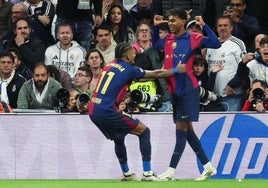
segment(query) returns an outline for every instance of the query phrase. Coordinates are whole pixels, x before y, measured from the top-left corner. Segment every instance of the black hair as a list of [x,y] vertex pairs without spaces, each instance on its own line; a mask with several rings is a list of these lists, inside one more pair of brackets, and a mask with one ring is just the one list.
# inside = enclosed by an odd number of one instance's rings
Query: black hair
[[94,29],[95,34],[97,35],[98,30],[106,30],[110,32],[108,33],[112,33],[112,28],[110,27],[111,26],[104,23],[101,24],[97,27]]
[[78,70],[83,71],[85,72],[88,77],[92,78],[93,76],[93,75],[89,67],[85,66],[80,66],[78,69]]
[[126,42],[121,42],[123,43],[120,43],[116,46],[115,51],[115,57],[118,61],[119,60],[123,58],[125,53],[132,48],[133,48],[130,44]]
[[263,89],[268,88],[268,83],[267,82],[263,80],[256,79],[254,80],[253,80],[251,85],[253,85],[255,83],[260,83],[261,87],[265,88]]
[[234,25],[234,21],[232,20],[230,16],[226,15],[221,15],[223,16],[219,16],[217,19],[217,23],[219,19],[228,19],[231,25],[233,26]]
[[268,36],[266,35],[265,37],[260,40],[260,45],[263,45],[268,43]]
[[61,77],[60,70],[54,65],[47,65],[47,67],[49,75],[59,82],[61,82]]
[[107,25],[111,25],[112,24],[110,18],[112,11],[115,8],[119,8],[121,12],[122,18],[121,17],[121,22],[119,24],[119,32],[118,30],[119,36],[118,34],[119,40],[120,42],[127,41],[129,40],[128,33],[128,24],[126,20],[126,16],[124,11],[124,7],[123,9],[122,5],[118,4],[112,4],[108,12],[107,19],[106,18],[106,23]]
[[206,66],[207,64],[207,62],[205,58],[201,55],[196,55],[195,59],[194,60],[193,65],[202,65]]
[[0,58],[7,57],[9,57],[12,61],[13,64],[14,62],[14,55],[13,57],[12,53],[4,51],[0,53]]
[[20,21],[25,21],[30,29],[31,29],[32,26],[31,25],[30,21],[27,19],[22,18],[17,20],[16,20],[14,24],[15,26],[14,30],[15,29],[17,28],[17,23]]
[[11,48],[8,48],[4,51],[8,52],[13,53],[11,52],[15,53],[19,60],[23,59],[22,58],[21,54],[18,49],[14,47],[9,47]]
[[172,15],[173,16],[177,16],[182,19],[187,20],[187,14],[186,10],[179,8],[175,8],[168,10],[166,14],[167,17]]
[[[94,49],[89,50],[86,55],[85,58],[86,61],[88,61],[88,59],[91,53],[96,52],[98,53],[102,61],[102,63],[100,65],[101,68],[103,68],[105,64],[105,61],[103,56],[99,50],[94,48]],[[90,67],[87,63],[86,66]]]

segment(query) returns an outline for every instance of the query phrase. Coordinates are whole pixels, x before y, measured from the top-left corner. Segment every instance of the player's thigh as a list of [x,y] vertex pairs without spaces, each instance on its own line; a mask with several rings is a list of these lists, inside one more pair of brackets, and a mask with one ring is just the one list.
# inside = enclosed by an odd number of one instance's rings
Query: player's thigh
[[197,88],[181,96],[173,95],[173,103],[172,101],[173,107],[173,118],[175,123],[178,122],[187,122],[198,121],[199,115],[199,89]]

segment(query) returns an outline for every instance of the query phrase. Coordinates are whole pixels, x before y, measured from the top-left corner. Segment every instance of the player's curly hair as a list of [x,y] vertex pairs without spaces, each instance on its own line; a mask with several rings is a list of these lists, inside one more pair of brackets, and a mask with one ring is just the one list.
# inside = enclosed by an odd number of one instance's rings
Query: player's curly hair
[[126,42],[121,42],[123,43],[120,43],[116,46],[115,51],[115,58],[118,60],[122,59],[127,51],[133,47],[128,43]]

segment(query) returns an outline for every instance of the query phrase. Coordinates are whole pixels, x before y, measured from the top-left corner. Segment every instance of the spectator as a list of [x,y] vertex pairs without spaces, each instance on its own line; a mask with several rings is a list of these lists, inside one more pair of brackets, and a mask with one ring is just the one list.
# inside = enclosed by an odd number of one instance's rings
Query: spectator
[[100,51],[104,58],[106,64],[109,63],[114,60],[115,56],[115,48],[117,44],[116,43],[113,39],[113,35],[112,32],[111,27],[105,24],[101,24],[100,26],[96,28],[96,39],[98,42],[96,46],[96,49]]
[[4,0],[0,0],[0,53],[3,49],[3,45],[2,40],[4,36],[6,36],[8,28],[10,27],[11,23],[11,12],[13,4]]
[[143,52],[143,51],[152,47],[152,37],[151,33],[152,33],[150,25],[149,25],[146,23],[140,23],[137,28],[136,33],[137,42],[133,44],[133,46],[136,50],[139,53]]
[[18,95],[21,88],[26,79],[24,78],[20,75],[16,73],[15,74],[14,65],[14,58],[12,54],[8,52],[4,52],[0,53],[0,101],[4,101],[5,102],[11,106],[11,108],[17,108],[17,105]]
[[122,6],[118,4],[113,4],[115,5],[111,5],[110,10],[109,8],[108,15],[106,20],[106,24],[111,26],[111,28],[113,32],[113,38],[117,44],[121,43],[122,42],[127,42],[131,44],[133,44],[136,40],[135,34],[134,33],[130,26],[128,25],[126,15]]
[[134,26],[134,20],[127,9],[124,7],[120,1],[122,0],[103,0],[102,9],[102,16],[104,21],[106,21],[108,17],[108,12],[109,12],[112,5],[118,5],[122,7],[122,16],[124,17],[125,23],[126,25],[124,27],[128,26],[128,28],[129,26],[132,30]]
[[81,65],[83,65],[86,52],[84,48],[80,46],[77,42],[73,40],[73,34],[72,30],[71,25],[70,25],[66,23],[62,23],[59,27],[58,29],[57,38],[59,41],[55,44],[48,47],[45,52],[45,64],[48,65],[54,65],[58,68],[62,70],[67,72],[71,77],[74,82],[76,72]]
[[100,52],[100,51],[96,49],[93,49],[87,52],[85,59],[85,66],[86,66],[91,70],[92,74],[92,79],[90,83],[91,86],[89,87],[96,88],[97,83],[100,77],[102,71],[105,64],[104,58]]
[[[166,14],[169,9],[176,8],[181,8],[189,12],[190,10],[192,19],[196,16],[199,15],[204,15],[206,6],[206,0],[182,0],[178,1],[174,0],[162,0],[162,5],[164,14]],[[210,11],[212,11],[211,9]]]
[[203,29],[200,25],[196,24],[199,23],[195,20],[190,20],[187,24],[186,26],[186,30],[190,32],[196,32],[202,34],[203,34]]
[[137,27],[140,23],[144,23],[145,22],[151,26],[153,23],[154,15],[163,15],[162,5],[160,0],[137,0],[137,4],[133,6],[130,10],[130,13],[134,19],[134,25],[133,29],[135,32]]
[[[203,28],[196,23],[199,23],[195,20],[189,20],[186,25],[186,31],[190,32],[194,32],[199,33],[203,35],[204,35],[203,30]],[[206,49],[201,46],[200,48],[196,50],[198,54],[202,54],[200,55],[205,56],[206,52]]]
[[[78,42],[81,46],[87,50],[91,49],[90,48],[90,40],[93,27],[98,25],[102,23],[102,9],[102,1],[100,0],[86,0],[82,1],[72,0],[68,0],[68,2],[65,0],[58,0],[56,8],[57,20],[56,19],[55,33],[58,33],[58,26],[62,24],[62,23],[66,23],[70,24],[73,30],[74,36],[74,40]],[[93,18],[93,14],[94,16],[94,21]]]
[[49,74],[49,76],[53,78],[61,84],[63,88],[69,89],[72,88],[72,80],[69,74],[65,71],[62,71],[64,70],[58,68],[54,65],[47,65],[48,70]]
[[77,105],[77,99],[79,95],[79,93],[76,89],[72,88],[68,89],[70,95],[68,103],[65,109],[64,108],[64,112],[78,112]]
[[5,36],[3,36],[3,43],[5,46],[6,41],[15,37],[14,31],[15,27],[15,22],[19,19],[27,19],[28,17],[28,11],[26,6],[22,3],[17,3],[13,5],[11,12],[11,18],[12,22],[8,28],[7,27],[7,32]]
[[260,29],[260,33],[264,33],[264,34],[268,35],[268,15],[265,7],[268,7],[268,1],[266,0],[257,0],[259,1],[253,0],[246,0],[247,5],[246,10],[245,9],[246,14],[251,15],[257,18],[259,22]]
[[229,15],[234,23],[233,26],[232,35],[242,40],[245,44],[248,52],[254,52],[254,39],[256,35],[260,33],[259,24],[258,20],[253,16],[247,15],[244,12],[247,6],[246,1],[247,0],[229,0],[231,11],[229,11]]
[[209,78],[207,73],[208,71],[208,65],[206,59],[200,55],[197,55],[193,63],[193,72],[198,81],[198,85],[200,86],[200,93],[199,91],[200,97],[200,111],[204,111],[204,107],[210,103],[211,102],[213,102],[217,100],[217,96],[212,92],[209,89]]
[[[161,95],[162,97],[163,93],[163,88],[162,88],[158,79],[154,79],[149,80],[133,80],[129,88],[131,92],[139,90],[140,91],[148,96],[149,95],[151,96],[149,100],[150,101],[143,101],[145,102],[138,101],[134,101],[132,102],[136,102],[136,106],[139,110],[141,112],[155,112],[159,110],[157,109],[162,107]],[[143,53],[138,53],[136,56],[135,61],[135,65],[145,70],[153,70],[153,66],[151,61],[147,55]],[[145,97],[141,97],[142,100]],[[143,96],[145,95],[140,95]]]
[[55,41],[52,35],[51,29],[52,25],[52,21],[55,15],[55,8],[51,1],[41,0],[27,0],[23,2],[28,8],[28,14],[35,26],[35,27],[32,28],[39,34],[35,37],[37,37],[44,42],[47,46],[51,45],[55,43]]
[[120,0],[121,3],[129,12],[130,10],[137,2],[137,0]]
[[242,111],[252,111],[263,112],[267,112],[268,110],[268,85],[265,81],[261,80],[253,80],[250,89],[248,93],[248,97],[243,106]]
[[255,58],[259,57],[260,55],[260,51],[259,53],[260,47],[260,43],[261,39],[262,39],[267,35],[263,34],[259,34],[257,35],[256,36],[254,41],[255,43]]
[[159,37],[161,38],[165,38],[168,33],[169,35],[170,31],[168,24],[165,22],[163,23],[162,23],[158,26],[159,32]]
[[[208,64],[208,71],[210,77],[214,80],[213,76],[215,76],[215,84],[213,84],[213,92],[218,96],[222,97],[222,102],[226,105],[224,109],[218,109],[218,111],[226,110],[227,111],[240,111],[245,97],[245,91],[240,85],[240,83],[234,85],[230,85],[231,78],[232,80],[236,74],[239,62],[241,61],[243,56],[246,54],[246,50],[245,45],[242,40],[235,37],[231,34],[233,27],[231,18],[227,16],[223,16],[217,19],[217,30],[219,37],[219,39],[222,44],[219,49],[212,49],[208,48],[207,51],[206,57]],[[213,66],[219,64],[224,68],[215,74],[211,74]]]
[[17,105],[18,110],[19,109],[46,109],[53,110],[54,108],[53,99],[56,95],[57,91],[61,88],[62,88],[61,84],[54,79],[55,78],[49,77],[47,66],[42,63],[38,63],[40,64],[36,64],[33,70],[33,78],[24,83],[19,93]]
[[24,65],[23,61],[22,63],[21,55],[17,48],[8,48],[6,51],[11,53],[13,55],[14,59],[14,68],[16,73],[22,76],[27,80],[28,80],[32,78],[32,71]]
[[251,84],[253,82],[251,81],[258,79],[258,80],[262,80],[268,83],[268,74],[267,76],[268,68],[268,36],[265,36],[260,42],[260,48],[259,50],[260,56],[256,58],[254,53],[250,53],[246,54],[242,61],[239,64],[238,71],[237,71],[240,77],[245,77],[249,76]]
[[90,83],[92,79],[92,73],[88,67],[82,66],[83,67],[79,67],[75,76],[75,87],[77,91],[81,94],[87,94],[90,100],[91,96],[92,98],[93,90],[96,88],[91,87]]
[[8,40],[5,49],[11,48],[12,47],[17,48],[20,53],[22,57],[22,62],[24,62],[26,67],[32,70],[35,64],[39,62],[44,60],[44,55],[46,48],[44,42],[31,36],[31,32],[32,32],[29,21],[25,19],[20,19],[15,22],[15,28],[14,32],[16,36],[12,39]]

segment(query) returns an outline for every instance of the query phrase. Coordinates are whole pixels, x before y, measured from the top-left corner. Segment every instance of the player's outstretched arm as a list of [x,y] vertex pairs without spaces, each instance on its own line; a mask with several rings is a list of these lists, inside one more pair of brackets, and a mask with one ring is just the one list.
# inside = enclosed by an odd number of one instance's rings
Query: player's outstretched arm
[[144,78],[162,78],[167,77],[172,75],[177,74],[185,73],[186,71],[186,65],[181,62],[177,65],[177,67],[170,69],[166,70],[168,69],[161,69],[151,70],[153,71],[146,70],[146,74],[145,74]]

